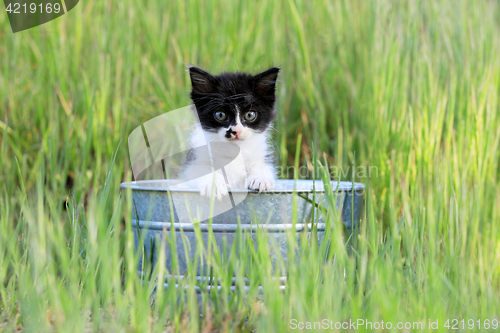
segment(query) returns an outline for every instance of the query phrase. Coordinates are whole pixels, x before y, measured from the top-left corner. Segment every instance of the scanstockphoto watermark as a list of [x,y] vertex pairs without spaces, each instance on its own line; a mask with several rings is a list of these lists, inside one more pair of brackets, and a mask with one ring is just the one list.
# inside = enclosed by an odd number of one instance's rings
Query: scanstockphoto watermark
[[[296,319],[290,319],[290,329],[295,330],[334,330],[332,329],[341,330],[354,330],[363,329],[367,330],[392,329],[420,330],[427,326],[422,322],[399,322],[395,323],[382,321],[369,321],[364,319],[350,320],[341,322],[328,319],[324,319],[320,321],[308,322],[310,321],[300,321]],[[438,327],[437,326],[429,321],[429,328],[433,329]]]
[[318,167],[312,168],[305,166],[301,166],[297,168],[294,166],[283,167],[279,166],[276,169],[278,178],[285,179],[294,179],[296,174],[299,178],[306,179],[310,179],[314,177],[321,180],[321,176],[326,172],[331,180],[337,180],[346,179],[354,175],[357,179],[378,178],[379,174],[378,166],[359,166],[355,167],[349,166],[345,167],[341,166],[331,166],[327,168]]
[[390,330],[394,329],[403,330],[411,330],[413,331],[426,329],[431,330],[437,330],[441,328],[452,330],[478,330],[495,331],[500,327],[499,318],[473,319],[468,319],[464,318],[460,319],[455,318],[446,320],[432,319],[428,319],[428,321],[409,321],[403,322],[377,321],[373,321],[362,319],[343,321],[335,321],[328,319],[323,319],[319,321],[300,321],[296,319],[291,319],[289,323],[289,328],[293,330],[342,330],[357,330],[361,329],[368,330]]

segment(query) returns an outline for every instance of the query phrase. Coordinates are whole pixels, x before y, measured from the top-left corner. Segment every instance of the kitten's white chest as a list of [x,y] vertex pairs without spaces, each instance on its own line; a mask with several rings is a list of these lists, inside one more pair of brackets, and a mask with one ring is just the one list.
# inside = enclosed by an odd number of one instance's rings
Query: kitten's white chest
[[[264,137],[263,140],[257,140],[244,142],[240,142],[236,145],[239,149],[239,154],[223,167],[226,175],[230,188],[247,188],[248,184],[247,179],[252,171],[257,167],[259,169],[259,165],[264,166],[265,162],[265,157],[268,151],[265,139]],[[215,152],[214,155],[219,155],[224,152]],[[224,156],[226,161],[229,160],[228,156]]]
[[224,167],[224,171],[226,175],[228,183],[230,188],[234,189],[238,188],[239,189],[247,187],[246,181],[248,172],[246,168],[246,164],[242,156],[236,158],[231,162]]
[[[210,143],[211,150],[210,154],[197,155],[194,160],[188,165],[184,171],[184,176],[189,180],[193,180],[199,178],[194,182],[199,184],[201,195],[210,195],[212,186],[215,186],[216,194],[219,199],[226,193],[228,189],[251,189],[266,190],[274,187],[275,170],[273,164],[266,160],[271,152],[267,142],[267,132],[254,134],[251,139],[228,142],[221,142],[219,138],[216,134],[204,132],[199,126],[192,138],[192,147],[199,147]],[[219,170],[215,170],[215,175],[207,175],[200,178],[196,175],[203,174],[200,170],[206,170],[215,167]],[[232,147],[224,146],[226,144]]]

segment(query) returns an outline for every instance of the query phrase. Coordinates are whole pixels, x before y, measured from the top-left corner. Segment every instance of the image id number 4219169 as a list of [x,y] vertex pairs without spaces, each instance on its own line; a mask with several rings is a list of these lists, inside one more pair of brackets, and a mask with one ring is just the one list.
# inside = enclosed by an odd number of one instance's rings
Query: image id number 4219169
[[18,3],[9,3],[6,8],[7,12],[12,14],[43,13],[59,13],[62,9],[60,3],[32,3],[28,4],[26,3],[22,4]]
[[474,320],[472,319],[467,320],[463,319],[462,320],[456,319],[449,319],[445,322],[444,327],[450,330],[456,330],[460,329],[464,330],[469,329],[487,329],[485,330],[493,329],[495,330],[499,328],[499,320],[497,319]]

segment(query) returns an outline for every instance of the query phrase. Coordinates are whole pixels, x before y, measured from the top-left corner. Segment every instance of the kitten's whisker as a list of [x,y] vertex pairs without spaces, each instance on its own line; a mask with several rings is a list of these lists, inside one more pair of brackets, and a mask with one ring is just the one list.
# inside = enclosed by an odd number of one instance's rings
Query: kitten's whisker
[[200,102],[206,99],[216,100],[217,101],[221,101],[222,103],[223,99],[222,97],[218,98],[215,98],[211,96],[203,96],[205,97],[198,98],[194,98],[193,101],[196,102]]
[[210,112],[221,107],[222,105],[223,104],[218,104],[216,105],[211,106],[204,112]]
[[225,98],[230,100],[234,99],[248,95],[245,93],[241,93],[243,94],[236,94]]

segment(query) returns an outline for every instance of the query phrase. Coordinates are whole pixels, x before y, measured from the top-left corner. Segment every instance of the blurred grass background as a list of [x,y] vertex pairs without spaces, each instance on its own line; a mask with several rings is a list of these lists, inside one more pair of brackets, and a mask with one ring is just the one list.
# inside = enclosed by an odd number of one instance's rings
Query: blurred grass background
[[[476,320],[498,319],[500,306],[500,150],[500,5],[498,1],[371,1],[271,0],[253,1],[81,1],[72,11],[53,22],[12,35],[6,14],[0,14],[0,326],[3,330],[50,331],[202,331],[288,331],[292,317],[300,321],[365,319],[373,321],[439,321],[442,332],[445,319]],[[333,230],[328,236],[338,257],[323,260],[316,249],[305,250],[306,259],[289,268],[290,285],[284,293],[266,281],[265,255],[249,295],[239,290],[230,302],[222,296],[203,294],[214,302],[199,315],[192,288],[186,296],[170,288],[151,305],[151,285],[141,284],[136,277],[136,261],[130,227],[130,193],[120,193],[119,182],[131,179],[126,142],[129,132],[148,119],[189,104],[190,83],[185,65],[197,65],[212,72],[238,70],[254,72],[273,66],[281,66],[277,108],[279,116],[274,137],[279,166],[293,165],[298,135],[302,134],[299,162],[311,168],[314,150],[331,165],[346,168],[352,165],[377,167],[370,177],[355,174],[355,180],[368,183],[366,214],[354,252],[344,252],[341,234]],[[260,283],[264,288],[264,297],[255,291]],[[350,172],[342,180],[353,180]]]

